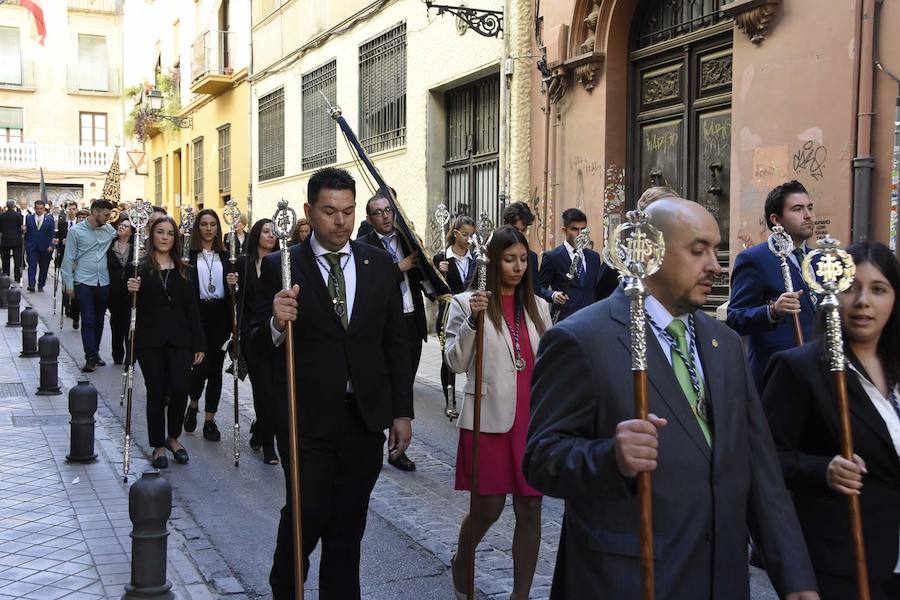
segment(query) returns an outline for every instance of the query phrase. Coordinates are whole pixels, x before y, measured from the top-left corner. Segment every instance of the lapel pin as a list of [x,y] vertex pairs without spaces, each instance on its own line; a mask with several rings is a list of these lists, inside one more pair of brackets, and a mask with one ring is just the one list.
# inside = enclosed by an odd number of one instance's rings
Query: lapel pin
[[368,265],[369,264],[369,260],[368,259],[364,259],[364,261],[363,261],[365,265]]
[[718,340],[714,338],[711,342],[713,347],[716,348],[719,346]]

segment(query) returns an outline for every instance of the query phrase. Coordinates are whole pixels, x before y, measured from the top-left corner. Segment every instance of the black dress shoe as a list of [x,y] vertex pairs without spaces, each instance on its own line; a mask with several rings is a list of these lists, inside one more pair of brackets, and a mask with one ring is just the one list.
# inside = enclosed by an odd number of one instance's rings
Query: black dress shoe
[[75,319],[74,321],[73,319],[73,329],[79,329],[79,320]]
[[32,293],[36,291],[35,290],[34,287],[29,287],[31,286],[27,287],[27,291]]
[[94,361],[96,365],[101,367],[106,366],[106,362],[99,358],[98,358]]
[[388,460],[389,464],[403,471],[411,472],[416,470],[416,464],[412,461],[403,453],[394,459],[390,458]]
[[168,467],[168,460],[165,454],[157,457],[153,458],[152,465],[155,469],[164,469]]
[[249,445],[253,451],[258,451],[262,447],[262,443],[258,436],[257,427],[257,421],[252,421],[250,428],[250,432]]
[[185,448],[181,448],[177,450],[174,450],[171,445],[167,443],[166,447],[173,453],[175,461],[179,464],[186,464],[189,460],[189,456]]
[[82,366],[81,372],[86,373],[93,373],[96,369],[96,364],[93,359],[88,359],[83,367]]
[[198,409],[188,405],[186,412],[183,427],[185,432],[191,433],[195,431],[197,426],[197,417]]
[[43,286],[39,286],[38,288],[38,292],[44,292],[44,288]]
[[203,428],[203,436],[206,440],[211,441],[217,442],[221,440],[221,435],[219,430],[214,420],[210,420],[205,422]]

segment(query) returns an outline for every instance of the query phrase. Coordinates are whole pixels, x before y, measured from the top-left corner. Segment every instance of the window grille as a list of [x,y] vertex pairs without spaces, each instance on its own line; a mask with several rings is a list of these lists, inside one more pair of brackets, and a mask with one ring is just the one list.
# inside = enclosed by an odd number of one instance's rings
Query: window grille
[[359,47],[360,74],[359,115],[360,142],[368,152],[377,152],[401,146],[406,143],[406,24],[402,23]]
[[265,180],[284,176],[284,92],[283,88],[272,92],[260,98],[258,107],[259,151],[259,180]]
[[162,158],[158,158],[154,160],[154,197],[156,205],[162,205]]
[[193,184],[194,199],[199,203],[204,203],[203,184],[203,137],[196,139],[193,143],[193,159],[194,173]]
[[655,0],[646,4],[646,8],[638,15],[637,48],[644,48],[662,42],[708,27],[728,19],[726,14],[720,8],[730,0]]
[[322,94],[326,96],[329,102],[336,105],[336,62],[334,60],[302,76],[302,170],[318,168],[336,162],[336,125],[328,113]]
[[218,170],[219,192],[230,192],[230,124],[222,126],[218,130]]

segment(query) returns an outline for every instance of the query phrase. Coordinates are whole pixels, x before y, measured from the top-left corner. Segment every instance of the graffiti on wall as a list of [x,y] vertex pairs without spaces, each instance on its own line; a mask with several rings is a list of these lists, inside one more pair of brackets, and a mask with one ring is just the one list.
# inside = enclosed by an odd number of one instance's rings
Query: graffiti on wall
[[800,174],[806,172],[817,181],[823,177],[823,172],[828,151],[824,145],[818,144],[813,140],[809,140],[793,155],[793,169],[795,173]]

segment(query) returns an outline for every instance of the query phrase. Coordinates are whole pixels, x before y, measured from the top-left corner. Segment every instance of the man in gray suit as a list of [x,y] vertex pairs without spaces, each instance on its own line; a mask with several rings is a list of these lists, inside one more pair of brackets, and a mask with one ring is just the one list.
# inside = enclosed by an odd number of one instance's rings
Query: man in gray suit
[[701,205],[682,199],[662,199],[647,208],[652,223],[664,233],[666,245],[663,268],[647,280],[647,312],[652,322],[647,329],[649,420],[634,419],[629,330],[629,303],[620,286],[612,296],[579,312],[547,332],[541,341],[533,377],[532,412],[524,461],[525,476],[537,490],[566,500],[566,514],[552,598],[639,598],[639,525],[635,475],[652,470],[656,595],[660,600],[750,600],[747,554],[748,526],[764,557],[779,597],[795,600],[818,600],[815,578],[793,506],[784,485],[773,441],[742,351],[739,336],[700,311],[720,270],[715,252],[721,240],[716,221]]

